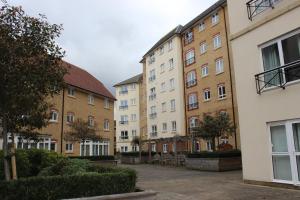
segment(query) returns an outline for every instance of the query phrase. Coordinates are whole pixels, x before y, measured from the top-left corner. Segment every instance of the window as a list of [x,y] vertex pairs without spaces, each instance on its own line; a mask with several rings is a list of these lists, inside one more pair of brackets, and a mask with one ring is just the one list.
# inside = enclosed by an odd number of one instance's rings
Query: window
[[151,131],[152,131],[150,135],[152,137],[157,137],[157,125],[152,125],[151,127]]
[[110,104],[109,103],[109,99],[105,98],[104,101],[104,108],[109,109]]
[[155,73],[155,69],[151,69],[153,70],[150,70],[149,79],[149,81],[154,81],[156,78]]
[[171,111],[172,112],[174,112],[176,110],[175,99],[174,99],[170,101]]
[[197,96],[194,92],[193,94],[190,94],[188,98],[188,102],[189,102],[188,106],[189,110],[195,109],[198,108],[198,103]]
[[207,141],[207,151],[212,151],[212,146],[211,141]]
[[212,21],[212,25],[214,25],[218,23],[219,21],[219,17],[218,13],[214,13],[216,14],[213,14],[211,19]]
[[195,61],[195,54],[193,49],[191,50],[189,50],[185,55],[185,61],[186,65],[190,65],[194,63]]
[[136,121],[137,119],[137,118],[136,114],[131,114],[131,121]]
[[68,87],[68,94],[69,96],[73,96],[74,98],[75,94],[75,89],[72,87]]
[[110,120],[106,119],[104,121],[104,130],[109,130],[109,121]]
[[66,143],[66,152],[73,152],[73,144],[71,143]]
[[128,93],[128,89],[126,85],[122,85],[120,89],[119,95],[120,94],[127,94]]
[[174,61],[172,57],[170,60],[169,58],[169,70],[172,70],[174,67]]
[[156,106],[151,106],[150,109],[150,119],[153,119],[157,117],[156,108]]
[[149,55],[149,59],[148,63],[151,64],[155,62],[155,58],[154,53],[152,53]]
[[200,22],[199,27],[199,32],[206,30],[205,29],[205,23],[204,22]]
[[196,71],[192,70],[194,71],[191,71],[187,73],[187,84],[186,82],[187,86],[187,87],[191,87],[195,85],[196,85],[197,82],[196,77]]
[[209,72],[208,65],[206,64],[202,66],[201,69],[201,73],[202,77],[204,77],[208,76]]
[[151,101],[155,99],[156,99],[156,92],[155,87],[151,88],[150,91],[149,100]]
[[123,139],[128,139],[128,131],[121,131],[121,135],[120,139],[125,140]]
[[199,125],[199,121],[197,117],[191,117],[189,121],[189,127],[192,128],[197,127]]
[[121,114],[120,119],[121,117],[120,124],[128,124],[128,115],[122,115]]
[[136,130],[132,130],[132,136],[135,137],[137,136],[137,131]]
[[138,150],[138,146],[137,145],[133,145],[132,147],[132,151],[135,152],[139,151]]
[[58,120],[58,112],[55,110],[51,110],[50,115],[50,122],[57,122]]
[[224,63],[223,58],[220,58],[215,61],[216,70],[216,74],[218,74],[224,72]]
[[68,112],[67,115],[67,123],[73,123],[74,121],[74,113],[70,112]]
[[213,39],[214,49],[216,49],[221,47],[221,36],[222,35],[219,34],[215,35]]
[[167,153],[168,151],[168,144],[163,144],[163,153]]
[[94,127],[94,117],[92,116],[88,116],[88,126],[93,127]]
[[204,101],[209,101],[210,99],[211,94],[210,89],[205,89],[204,92]]
[[176,131],[177,129],[176,121],[173,121],[171,122],[172,126],[172,131]]
[[200,54],[202,54],[206,53],[207,49],[207,45],[205,41],[201,43],[200,44]]
[[152,152],[156,152],[156,144],[152,144],[151,147]]
[[131,90],[135,90],[136,86],[136,84],[134,83],[130,85]]
[[136,105],[136,99],[134,98],[130,100],[131,102],[131,104],[132,106]]
[[162,84],[161,82],[161,92],[165,92],[166,90],[166,85],[164,81]]
[[88,97],[88,104],[94,105],[94,96],[91,94],[89,94]]
[[159,49],[159,53],[161,56],[164,52],[164,46],[161,46]]
[[121,152],[128,152],[128,147],[126,146],[121,146]]
[[171,80],[170,78],[170,90],[174,90],[175,88],[175,81],[173,77]]
[[168,42],[168,49],[170,52],[173,48],[173,42],[174,41],[170,40]]
[[185,43],[185,45],[189,44],[194,41],[192,40],[194,39],[193,36],[193,32],[191,31],[187,31],[189,32],[185,33],[184,39]]
[[122,110],[128,109],[128,104],[127,100],[122,100],[120,101],[120,105],[119,109]]
[[226,94],[225,85],[221,84],[219,85],[218,86],[218,97],[219,99],[223,99],[226,98]]
[[163,123],[162,126],[162,130],[163,132],[167,132],[167,123]]
[[165,64],[163,62],[160,66],[161,73],[165,72]]
[[162,105],[162,112],[166,112],[166,102],[163,102]]

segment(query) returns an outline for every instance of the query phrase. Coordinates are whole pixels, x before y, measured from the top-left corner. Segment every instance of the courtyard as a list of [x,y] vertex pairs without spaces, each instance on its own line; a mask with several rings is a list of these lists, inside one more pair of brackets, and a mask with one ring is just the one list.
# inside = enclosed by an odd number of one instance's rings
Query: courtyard
[[300,191],[294,190],[268,187],[244,184],[242,180],[242,172],[240,171],[223,172],[219,173],[211,172],[205,172],[189,170],[182,168],[165,167],[154,165],[122,165],[136,170],[138,174],[138,178],[137,187],[144,190],[153,190],[158,192],[158,199],[161,200],[210,200],[252,200],[256,199],[271,200],[287,200],[300,199]]

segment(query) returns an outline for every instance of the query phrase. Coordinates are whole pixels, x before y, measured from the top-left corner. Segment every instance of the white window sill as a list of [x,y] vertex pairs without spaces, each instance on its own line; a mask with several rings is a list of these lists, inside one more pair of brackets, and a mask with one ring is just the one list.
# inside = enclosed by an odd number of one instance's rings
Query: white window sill
[[202,75],[201,78],[204,78],[208,76],[208,74],[206,75]]
[[67,94],[69,95],[66,96],[72,98],[76,99],[76,97],[72,95]]
[[49,120],[50,123],[58,123],[58,120]]
[[212,99],[208,99],[203,101],[205,103],[206,102],[210,102],[211,100]]
[[95,104],[93,103],[88,103],[88,105],[95,106]]
[[222,97],[224,98],[218,98],[218,101],[222,101],[227,99],[227,97]]
[[216,51],[222,47],[222,44],[221,46],[215,47],[214,46],[214,51]]
[[224,71],[216,73],[216,75],[219,75],[224,73]]
[[67,154],[73,153],[73,150],[66,150],[65,153],[69,153]]

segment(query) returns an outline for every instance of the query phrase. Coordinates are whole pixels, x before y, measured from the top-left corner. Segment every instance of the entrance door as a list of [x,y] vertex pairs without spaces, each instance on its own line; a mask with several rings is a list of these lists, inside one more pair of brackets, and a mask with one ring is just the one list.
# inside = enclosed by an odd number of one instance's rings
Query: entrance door
[[274,182],[288,183],[298,185],[300,184],[300,121],[285,121],[285,122],[273,124],[270,127],[271,138],[272,146],[272,156],[273,178]]

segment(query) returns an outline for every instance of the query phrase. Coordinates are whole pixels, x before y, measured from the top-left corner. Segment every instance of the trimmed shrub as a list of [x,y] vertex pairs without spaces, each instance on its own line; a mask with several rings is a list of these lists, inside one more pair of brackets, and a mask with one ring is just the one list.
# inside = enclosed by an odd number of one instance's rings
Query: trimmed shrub
[[234,150],[230,151],[224,151],[210,152],[206,152],[192,153],[187,155],[188,158],[219,158],[236,157],[241,157],[241,152],[238,150]]
[[71,156],[68,158],[75,159],[86,159],[92,161],[96,161],[111,160],[115,160],[114,156]]
[[[124,156],[129,156],[138,157],[139,156],[139,152],[122,152],[121,155]],[[144,156],[148,156],[149,154],[149,152],[143,152],[145,151],[141,152],[141,155]],[[152,156],[158,153],[154,152],[151,152],[151,154]]]
[[38,200],[42,199],[53,200],[65,198],[74,198],[94,196],[113,194],[125,193],[134,191],[136,182],[136,176],[135,171],[127,169],[119,170],[119,172],[113,173],[107,173],[101,174],[93,172],[91,173],[84,173],[80,175],[62,176],[35,177],[13,181],[8,182],[4,181],[0,181],[0,199],[9,200],[21,199],[24,200]]

